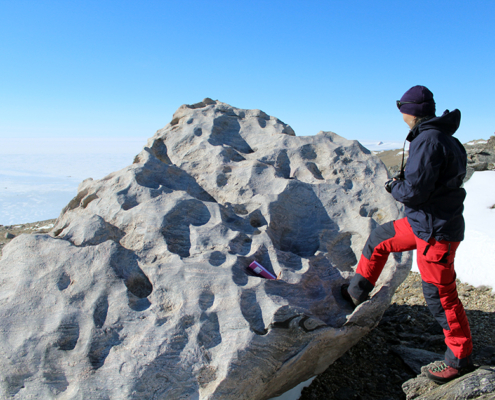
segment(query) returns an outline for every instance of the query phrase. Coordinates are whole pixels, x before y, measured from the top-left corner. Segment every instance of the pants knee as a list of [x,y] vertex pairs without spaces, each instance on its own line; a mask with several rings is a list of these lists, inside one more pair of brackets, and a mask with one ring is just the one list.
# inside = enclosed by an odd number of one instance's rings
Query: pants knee
[[394,237],[396,233],[393,221],[391,221],[382,225],[381,225],[374,230],[370,234],[363,250],[363,256],[369,260],[375,250],[381,243]]

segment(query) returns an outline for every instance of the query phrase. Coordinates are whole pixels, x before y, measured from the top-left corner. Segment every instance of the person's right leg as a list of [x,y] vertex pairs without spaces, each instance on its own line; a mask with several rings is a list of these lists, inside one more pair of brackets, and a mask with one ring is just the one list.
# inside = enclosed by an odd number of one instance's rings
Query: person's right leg
[[405,217],[379,226],[371,233],[364,247],[355,275],[352,279],[347,290],[356,305],[362,303],[368,299],[369,294],[375,285],[391,252],[399,252],[412,250],[416,248],[416,239],[411,227]]
[[443,329],[447,348],[445,356],[445,365],[428,371],[428,377],[438,383],[444,383],[459,376],[463,369],[471,370],[472,366],[471,354],[473,347],[469,323],[461,301],[459,300],[456,287],[456,276],[454,268],[454,259],[459,242],[439,241],[431,239],[429,243],[417,238],[417,253],[418,265],[423,282],[423,290],[425,299],[431,312]]

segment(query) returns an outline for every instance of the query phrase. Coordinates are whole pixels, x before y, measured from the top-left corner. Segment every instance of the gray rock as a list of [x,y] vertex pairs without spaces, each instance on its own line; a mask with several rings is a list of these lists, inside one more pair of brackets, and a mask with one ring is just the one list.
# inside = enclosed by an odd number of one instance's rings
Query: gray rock
[[403,388],[407,400],[466,400],[470,399],[487,400],[495,399],[495,367],[482,367],[471,373],[462,376],[444,385],[438,385],[429,380],[426,375],[427,366],[422,368],[421,375],[404,383]]
[[15,238],[15,235],[9,232],[5,233],[5,238],[7,239],[11,239]]
[[420,374],[422,367],[427,364],[444,359],[444,355],[440,355],[436,353],[429,351],[421,349],[412,348],[404,346],[394,346],[390,349],[396,354],[417,374]]
[[495,136],[493,136],[487,141],[480,140],[471,142],[464,145],[467,153],[468,159],[468,173],[466,177],[465,182],[476,171],[495,170]]
[[[0,355],[2,359],[0,397],[89,399],[267,399],[282,393],[326,369],[378,323],[396,288],[405,279],[412,263],[410,252],[390,258],[371,298],[353,311],[340,295],[340,286],[351,277],[370,231],[379,224],[401,217],[395,200],[382,188],[388,174],[382,163],[359,144],[327,131],[311,137],[296,137],[289,126],[259,110],[242,110],[208,98],[199,104],[179,107],[170,124],[153,136],[131,165],[98,181],[87,179],[80,184],[77,195],[64,209],[50,234],[20,235],[2,249],[0,291]],[[267,280],[248,274],[245,267],[255,259],[281,280]]]

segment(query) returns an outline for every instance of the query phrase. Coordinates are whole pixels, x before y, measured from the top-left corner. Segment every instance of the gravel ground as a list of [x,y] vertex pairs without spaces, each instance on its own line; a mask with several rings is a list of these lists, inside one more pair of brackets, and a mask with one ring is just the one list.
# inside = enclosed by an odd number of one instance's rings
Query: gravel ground
[[[385,313],[379,325],[324,372],[313,380],[311,385],[303,390],[300,400],[400,400],[407,399],[401,387],[403,383],[417,376],[392,349],[396,344],[443,354],[446,348],[441,327],[431,315],[422,294],[421,276],[417,273],[412,271],[395,293],[390,307]],[[489,287],[475,287],[457,281],[459,296],[464,305],[470,323],[474,346],[473,359],[476,365],[495,365],[495,295]]]

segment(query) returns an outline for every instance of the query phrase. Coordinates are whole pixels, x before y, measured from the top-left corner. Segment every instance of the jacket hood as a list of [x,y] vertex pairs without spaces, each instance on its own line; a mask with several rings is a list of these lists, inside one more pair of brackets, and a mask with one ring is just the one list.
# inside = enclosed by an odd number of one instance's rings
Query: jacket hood
[[451,112],[448,110],[445,111],[442,116],[438,117],[434,117],[425,121],[421,123],[410,131],[408,136],[406,140],[411,141],[419,135],[423,131],[431,129],[435,129],[440,131],[445,134],[452,135],[456,132],[459,127],[461,118],[460,110],[456,109]]

